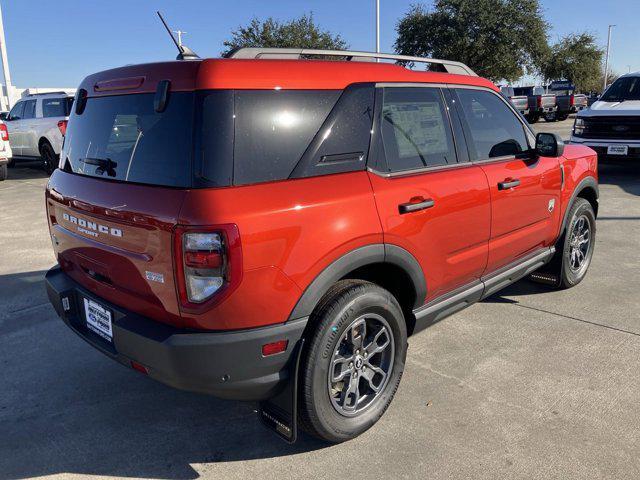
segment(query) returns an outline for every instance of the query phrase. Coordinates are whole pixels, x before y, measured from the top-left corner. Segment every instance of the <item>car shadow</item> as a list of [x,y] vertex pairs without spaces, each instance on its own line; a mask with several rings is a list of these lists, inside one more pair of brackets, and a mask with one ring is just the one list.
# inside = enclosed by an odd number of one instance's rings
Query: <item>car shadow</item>
[[616,185],[623,189],[624,191],[633,195],[640,196],[640,162],[620,162],[600,162],[598,168],[599,180],[599,184]]
[[[65,473],[143,478],[192,479],[199,477],[197,465],[274,458],[325,448],[327,444],[303,434],[295,445],[288,444],[260,425],[254,403],[228,401],[172,389],[118,364],[87,345],[62,323],[46,300],[43,280],[44,270],[0,276],[0,310],[7,313],[0,318],[0,426],[0,478],[26,478]],[[13,303],[4,292],[16,295],[22,291],[19,301]]]
[[28,180],[33,179],[48,178],[48,176],[42,167],[42,161],[37,160],[29,161],[20,161],[9,168],[8,173],[8,179],[4,182],[10,182],[13,180]]

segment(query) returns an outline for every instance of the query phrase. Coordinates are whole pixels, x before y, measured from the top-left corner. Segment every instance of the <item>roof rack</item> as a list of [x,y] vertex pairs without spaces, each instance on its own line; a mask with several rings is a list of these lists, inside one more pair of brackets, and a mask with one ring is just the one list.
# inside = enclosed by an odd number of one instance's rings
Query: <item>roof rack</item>
[[265,48],[247,47],[234,50],[227,54],[225,58],[244,59],[294,59],[298,60],[307,57],[319,56],[322,57],[342,57],[349,61],[366,61],[371,62],[379,59],[392,60],[400,62],[422,63],[436,65],[441,65],[447,73],[477,76],[477,74],[468,66],[460,62],[445,60],[380,53],[353,51],[285,48]]
[[54,94],[58,95],[62,94],[70,96],[74,96],[66,91],[50,91],[48,92],[27,93],[24,94],[24,97],[40,96],[45,95],[50,95]]

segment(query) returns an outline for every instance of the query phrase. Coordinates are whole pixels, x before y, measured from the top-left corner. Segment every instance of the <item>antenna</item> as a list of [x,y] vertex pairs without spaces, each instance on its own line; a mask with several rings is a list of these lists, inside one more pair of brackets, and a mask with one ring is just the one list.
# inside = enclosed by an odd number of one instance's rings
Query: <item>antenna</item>
[[188,47],[186,45],[182,45],[181,40],[181,34],[187,32],[180,32],[180,42],[176,41],[176,40],[172,32],[161,13],[157,10],[157,14],[179,52],[176,58],[178,60],[196,59],[200,57]]

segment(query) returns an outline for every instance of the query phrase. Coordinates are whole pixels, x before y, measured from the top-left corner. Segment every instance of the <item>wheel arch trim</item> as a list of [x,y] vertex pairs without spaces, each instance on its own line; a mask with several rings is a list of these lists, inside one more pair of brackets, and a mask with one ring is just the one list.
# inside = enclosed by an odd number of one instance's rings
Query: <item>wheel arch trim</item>
[[594,190],[597,200],[599,197],[599,188],[597,180],[593,176],[588,176],[580,181],[574,190],[568,202],[564,213],[559,235],[560,236],[565,232],[567,224],[569,220],[569,214],[572,206],[575,201],[583,191],[590,188]]
[[374,264],[385,263],[391,264],[401,268],[410,278],[416,293],[416,300],[413,308],[417,308],[423,305],[427,289],[426,282],[422,268],[416,258],[409,252],[403,248],[396,245],[384,244],[371,244],[354,249],[335,260],[322,270],[306,288],[293,309],[289,317],[289,321],[299,318],[309,316],[322,297],[332,285],[351,272],[359,268]]

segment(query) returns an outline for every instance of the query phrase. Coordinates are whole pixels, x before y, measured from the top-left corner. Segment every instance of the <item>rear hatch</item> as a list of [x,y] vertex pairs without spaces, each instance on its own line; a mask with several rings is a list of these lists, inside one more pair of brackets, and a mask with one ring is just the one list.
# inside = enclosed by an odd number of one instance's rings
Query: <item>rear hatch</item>
[[[156,82],[147,76],[135,76],[131,81],[119,71],[115,75],[117,81],[89,79],[83,83],[87,97],[83,108],[73,110],[70,116],[59,168],[50,179],[46,196],[47,208],[54,249],[63,270],[92,294],[129,310],[165,323],[181,325],[173,265],[173,234],[184,198],[192,183],[194,91],[172,91],[165,109],[158,112],[154,104]],[[186,68],[193,70],[193,63]]]

